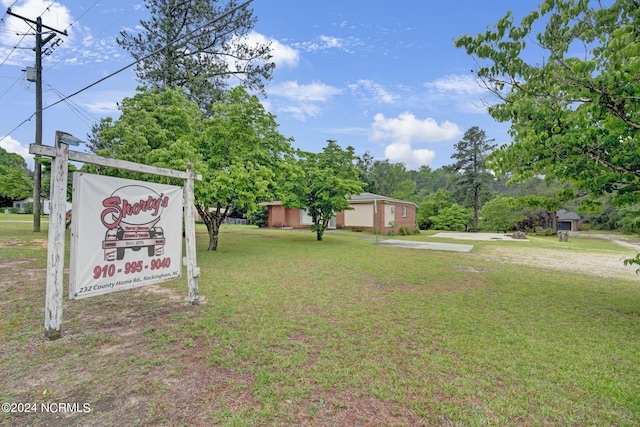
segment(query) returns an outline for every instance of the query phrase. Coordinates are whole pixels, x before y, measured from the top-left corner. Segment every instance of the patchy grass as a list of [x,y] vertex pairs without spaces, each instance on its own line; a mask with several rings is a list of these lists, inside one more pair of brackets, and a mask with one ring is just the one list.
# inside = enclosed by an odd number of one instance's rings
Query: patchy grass
[[[640,288],[638,279],[605,279],[586,272],[578,274],[493,260],[485,255],[509,242],[476,242],[473,253],[427,251],[371,245],[374,236],[361,233],[327,233],[323,242],[316,242],[314,233],[228,226],[221,233],[219,252],[206,252],[207,230],[198,226],[201,306],[188,306],[186,279],[78,301],[64,301],[63,339],[51,342],[43,339],[45,247],[32,242],[43,237],[26,230],[16,231],[0,221],[0,332],[2,339],[0,370],[3,380],[0,395],[2,402],[87,402],[92,412],[0,414],[0,422],[15,425],[355,425],[405,425],[494,426],[533,425],[630,426],[640,424]],[[563,251],[594,255],[603,249],[599,240],[583,239]],[[537,240],[517,247],[531,252],[555,249],[556,242]],[[23,246],[2,245],[5,240],[24,240]]]

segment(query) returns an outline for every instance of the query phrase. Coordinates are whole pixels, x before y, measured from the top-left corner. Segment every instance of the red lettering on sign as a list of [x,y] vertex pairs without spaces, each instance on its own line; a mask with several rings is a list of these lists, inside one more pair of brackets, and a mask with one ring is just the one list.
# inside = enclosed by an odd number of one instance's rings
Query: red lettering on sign
[[[161,193],[159,197],[154,199],[150,194],[146,200],[140,200],[132,204],[128,200],[124,200],[117,196],[113,196],[103,200],[104,209],[101,215],[101,220],[104,226],[110,229],[117,228],[123,220],[129,216],[135,216],[142,212],[146,212],[151,211],[151,216],[157,216],[161,207],[167,207],[169,203],[169,197]],[[108,220],[108,215],[112,215],[113,221]]]

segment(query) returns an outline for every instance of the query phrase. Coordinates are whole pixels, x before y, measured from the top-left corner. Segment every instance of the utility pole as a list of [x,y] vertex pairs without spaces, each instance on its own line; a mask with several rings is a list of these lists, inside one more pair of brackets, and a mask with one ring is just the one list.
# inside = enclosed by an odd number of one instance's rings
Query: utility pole
[[[67,32],[58,30],[42,24],[42,20],[40,16],[34,21],[25,17],[12,13],[9,7],[6,14],[22,19],[26,22],[36,25],[36,44],[35,49],[36,57],[35,66],[36,100],[36,118],[35,141],[35,145],[42,145],[42,48],[57,35],[55,33],[67,36]],[[33,232],[40,232],[41,218],[41,192],[42,168],[36,155],[34,166],[34,181],[33,204]],[[42,31],[43,27],[54,32],[47,36],[45,40],[42,39]]]

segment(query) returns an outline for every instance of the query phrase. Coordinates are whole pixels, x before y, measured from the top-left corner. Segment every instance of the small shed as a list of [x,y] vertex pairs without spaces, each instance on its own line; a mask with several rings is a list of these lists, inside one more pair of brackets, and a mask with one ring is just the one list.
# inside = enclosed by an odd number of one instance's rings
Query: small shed
[[557,231],[578,231],[582,223],[582,218],[575,212],[559,209],[556,214],[557,222]]

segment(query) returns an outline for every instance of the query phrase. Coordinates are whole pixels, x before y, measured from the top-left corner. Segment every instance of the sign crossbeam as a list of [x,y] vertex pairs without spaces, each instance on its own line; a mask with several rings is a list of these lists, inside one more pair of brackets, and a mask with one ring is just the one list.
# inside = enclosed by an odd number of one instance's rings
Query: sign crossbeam
[[[202,180],[202,175],[186,171],[181,171],[148,165],[117,159],[103,157],[70,150],[68,152],[68,160],[108,167],[112,167],[135,172],[141,172],[161,176],[183,179],[194,179],[200,181]],[[29,148],[30,154],[42,155],[49,157],[55,157],[57,151],[55,147],[31,144]],[[59,142],[64,142],[64,136]]]

